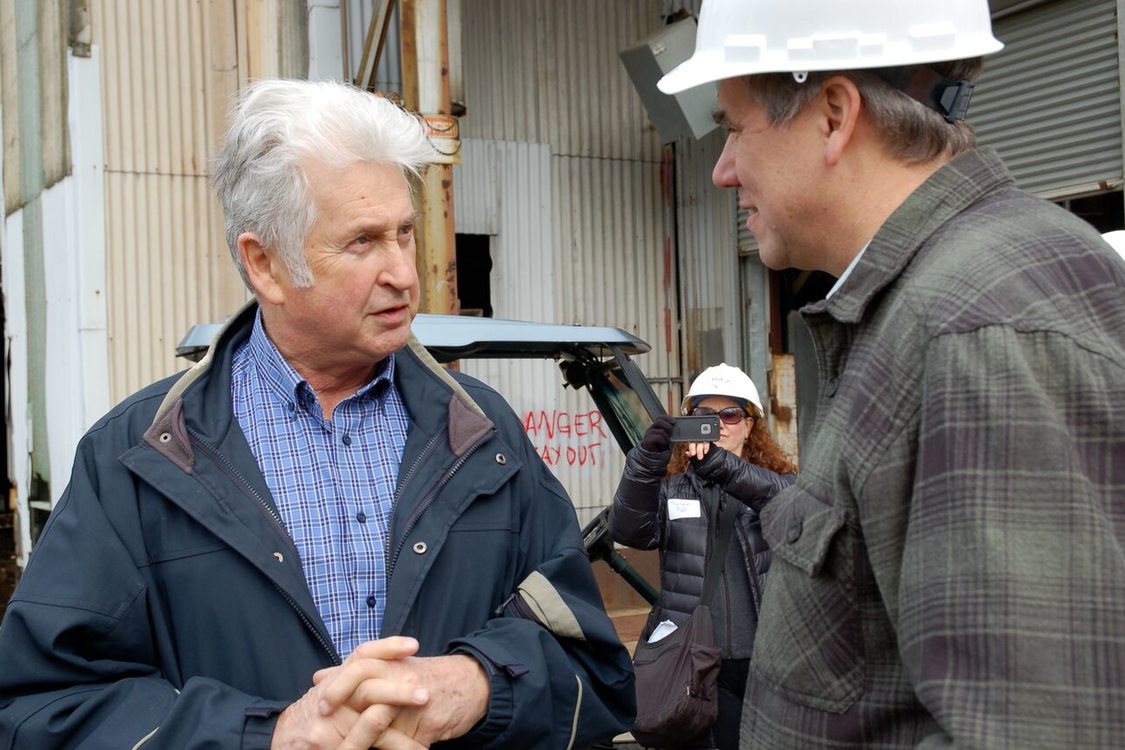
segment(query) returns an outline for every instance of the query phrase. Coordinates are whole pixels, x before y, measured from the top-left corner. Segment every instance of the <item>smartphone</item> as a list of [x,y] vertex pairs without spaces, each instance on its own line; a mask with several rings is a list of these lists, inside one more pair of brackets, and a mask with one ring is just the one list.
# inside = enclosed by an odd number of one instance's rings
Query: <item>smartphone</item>
[[716,442],[720,437],[720,418],[716,415],[708,415],[706,416],[685,416],[675,417],[671,439],[672,442]]

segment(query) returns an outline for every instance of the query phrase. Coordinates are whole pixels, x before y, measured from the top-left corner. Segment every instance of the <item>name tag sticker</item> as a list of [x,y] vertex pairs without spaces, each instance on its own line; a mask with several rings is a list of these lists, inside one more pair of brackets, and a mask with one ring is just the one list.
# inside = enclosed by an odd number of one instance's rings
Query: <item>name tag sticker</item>
[[701,505],[699,500],[693,499],[686,499],[670,498],[667,500],[669,520],[675,520],[683,518],[697,518],[701,517]]

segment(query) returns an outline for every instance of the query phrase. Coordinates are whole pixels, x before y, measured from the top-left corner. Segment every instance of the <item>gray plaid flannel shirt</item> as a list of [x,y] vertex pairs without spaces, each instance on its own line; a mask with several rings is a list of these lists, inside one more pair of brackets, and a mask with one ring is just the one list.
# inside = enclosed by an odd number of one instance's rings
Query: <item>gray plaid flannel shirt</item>
[[817,419],[798,482],[763,510],[764,532],[775,553],[762,609],[743,718],[743,749],[948,747],[1065,748],[1125,747],[1125,265],[1086,222],[1016,189],[995,154],[984,149],[963,155],[938,171],[887,220],[837,294],[802,311],[816,342],[820,380]]

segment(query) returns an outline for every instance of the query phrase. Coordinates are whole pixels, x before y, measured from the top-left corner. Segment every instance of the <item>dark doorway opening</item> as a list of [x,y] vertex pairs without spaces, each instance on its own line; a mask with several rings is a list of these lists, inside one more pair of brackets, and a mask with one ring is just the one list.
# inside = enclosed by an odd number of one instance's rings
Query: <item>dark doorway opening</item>
[[493,317],[490,276],[492,265],[490,250],[490,235],[468,234],[456,234],[455,238],[459,307],[461,314],[483,317]]
[[1101,233],[1117,230],[1125,228],[1125,203],[1122,191],[1118,190],[1077,198],[1066,199],[1057,203],[1091,224]]

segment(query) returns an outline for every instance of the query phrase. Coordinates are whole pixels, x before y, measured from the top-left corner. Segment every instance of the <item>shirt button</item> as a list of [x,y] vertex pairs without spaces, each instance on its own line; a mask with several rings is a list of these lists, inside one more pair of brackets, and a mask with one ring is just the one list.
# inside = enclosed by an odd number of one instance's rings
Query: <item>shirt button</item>
[[350,445],[352,441],[351,440],[350,435],[346,434],[345,433],[342,437],[342,441],[344,445],[348,446]]
[[361,511],[356,514],[356,520],[361,523],[365,523],[367,519],[367,515]]
[[366,603],[369,608],[374,608],[376,604],[376,597],[373,595],[369,595],[366,599]]

